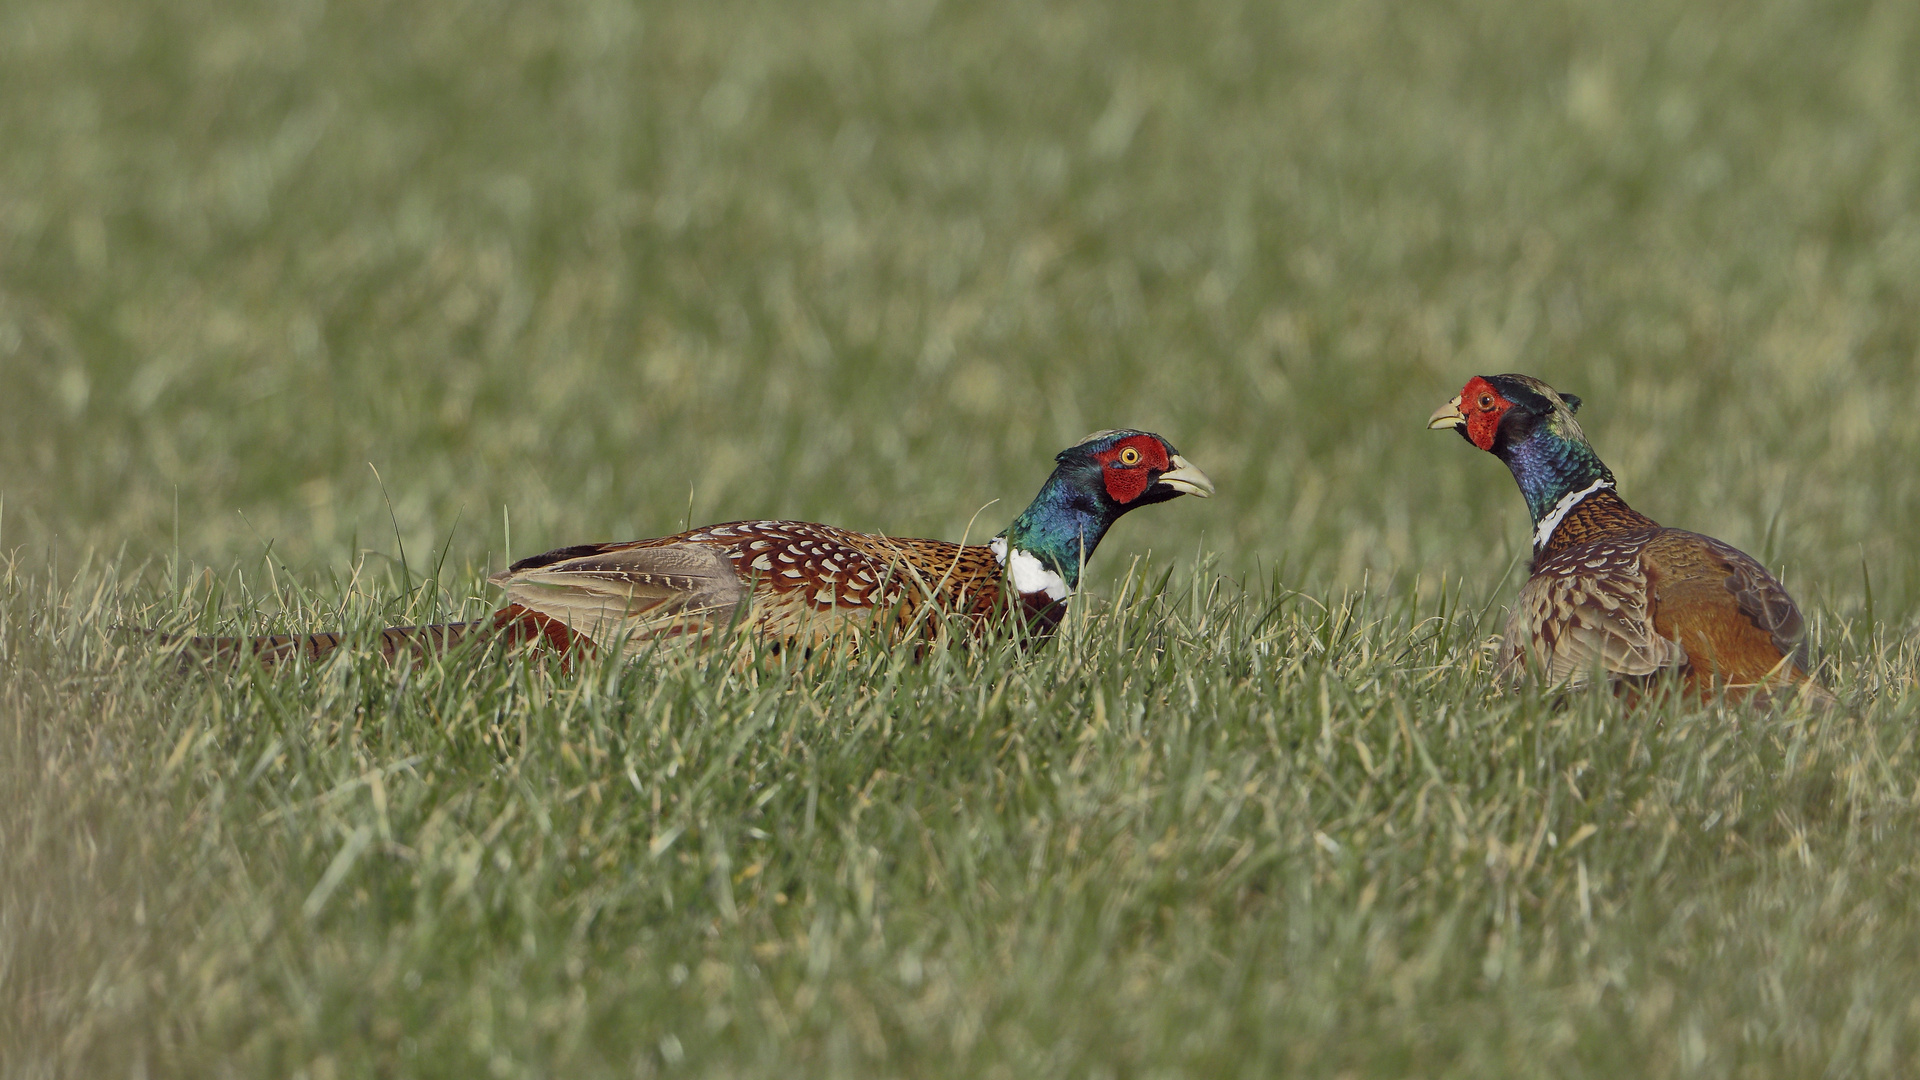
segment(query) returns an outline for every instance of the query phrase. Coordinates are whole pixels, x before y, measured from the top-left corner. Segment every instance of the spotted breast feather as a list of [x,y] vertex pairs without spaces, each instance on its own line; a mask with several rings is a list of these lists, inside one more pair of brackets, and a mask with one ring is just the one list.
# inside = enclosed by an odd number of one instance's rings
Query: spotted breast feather
[[1652,613],[1653,599],[1640,556],[1659,530],[1642,531],[1570,547],[1539,561],[1523,589],[1507,625],[1502,670],[1516,676],[1522,665],[1530,665],[1549,681],[1580,687],[1593,675],[1643,676],[1687,664],[1687,655],[1680,643],[1658,633]]

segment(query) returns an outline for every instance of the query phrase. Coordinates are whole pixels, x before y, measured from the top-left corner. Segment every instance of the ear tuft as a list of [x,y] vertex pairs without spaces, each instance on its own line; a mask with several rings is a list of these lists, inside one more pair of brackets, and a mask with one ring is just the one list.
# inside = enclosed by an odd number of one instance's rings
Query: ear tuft
[[1569,411],[1577,413],[1582,403],[1582,399],[1578,396],[1570,393],[1561,393],[1560,397],[1568,407]]

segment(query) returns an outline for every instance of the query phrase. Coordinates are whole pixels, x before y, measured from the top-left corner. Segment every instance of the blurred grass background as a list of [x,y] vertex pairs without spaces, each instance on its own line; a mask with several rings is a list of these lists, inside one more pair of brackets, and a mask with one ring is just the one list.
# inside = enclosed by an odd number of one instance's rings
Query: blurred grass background
[[500,559],[502,507],[517,516],[517,555],[562,542],[656,534],[696,517],[805,516],[902,534],[954,535],[991,498],[995,523],[1019,509],[1058,448],[1099,426],[1159,429],[1229,486],[1229,498],[1152,524],[1156,547],[1191,552],[1201,536],[1230,569],[1281,559],[1306,578],[1356,583],[1363,572],[1485,575],[1516,552],[1522,511],[1496,466],[1424,432],[1417,421],[1472,373],[1524,369],[1588,397],[1590,432],[1636,502],[1657,516],[1762,547],[1805,589],[1855,595],[1863,554],[1896,606],[1912,605],[1916,500],[1920,260],[1914,14],[1906,5],[1078,4],[133,4],[9,3],[0,30],[0,352],[11,402],[0,449],[12,546],[171,553],[215,567],[273,546],[297,570],[339,566],[392,531],[369,461],[381,469],[409,547]]
[[[268,590],[245,607],[322,618],[360,557],[446,554],[456,601],[486,568],[563,543],[663,534],[693,518],[798,517],[896,534],[953,537],[994,532],[1029,499],[1057,450],[1096,427],[1159,430],[1219,481],[1221,494],[1129,518],[1094,565],[1095,593],[1112,599],[1134,553],[1304,589],[1335,610],[1358,586],[1431,604],[1443,574],[1477,609],[1526,549],[1525,511],[1503,468],[1421,422],[1472,373],[1525,370],[1586,398],[1585,427],[1638,509],[1763,555],[1812,611],[1844,685],[1885,689],[1882,737],[1900,743],[1920,570],[1920,8],[1901,3],[943,3],[928,0],[444,3],[13,0],[0,11],[0,546],[15,553],[7,588],[18,843],[52,860],[95,825],[162,878],[169,835],[298,877],[295,912],[356,823],[287,840],[223,799],[312,800],[308,774],[276,789],[263,716],[331,722],[341,776],[447,752],[416,808],[513,798],[486,748],[353,743],[383,707],[418,741],[448,716],[364,670],[365,691],[227,684],[173,696],[89,645],[105,616],[71,571],[92,553],[107,594],[162,620],[193,606],[158,587],[166,562],[256,579],[264,550],[308,598]],[[1402,1011],[1372,1059],[1263,1030],[1258,995],[1173,978],[1151,939],[1133,957],[1170,989],[1107,1001],[1090,976],[1088,1015],[1205,1015],[1215,991],[1245,1022],[1198,1058],[1168,1038],[1110,1060],[1098,1029],[1061,1058],[936,1053],[912,1036],[875,1046],[850,1005],[837,1058],[766,1019],[762,1042],[643,1029],[648,1065],[754,1073],[790,1059],[857,1074],[1075,1070],[1110,1075],[1354,1065],[1377,1075],[1526,1072],[1542,1046],[1643,1074],[1756,1074],[1864,1049],[1847,1008],[1751,1033],[1738,1003],[1691,1035],[1665,1011],[1616,1042],[1560,1015],[1501,1013],[1485,1034],[1408,1049],[1468,976],[1384,992]],[[19,1076],[77,1063],[190,1071],[244,1045],[238,1070],[292,1073],[337,1040],[350,1073],[400,1036],[353,1034],[292,990],[264,1043],[188,1016],[194,978],[150,956],[125,977],[159,995],[118,1012],[85,989],[119,984],[51,961],[29,983],[50,1009]],[[1477,667],[1444,694],[1396,682],[1383,658],[1420,624],[1409,606],[1367,631],[1374,706],[1302,677],[1220,683],[1237,732],[1270,705],[1317,737],[1340,709],[1391,728],[1397,701],[1416,730],[1489,706]],[[1754,737],[1746,772],[1665,776],[1710,807],[1743,784],[1805,851],[1798,779]],[[1618,940],[1618,986],[1649,958],[1714,948],[1646,930],[1688,902],[1650,876]],[[471,1058],[513,1070],[629,1068],[618,1024],[560,1054],[526,1015],[503,1017],[541,1055]],[[107,902],[99,882],[55,886],[16,868],[14,970],[55,935],[19,912]],[[1047,723],[1085,722],[1072,647],[1026,673]],[[996,968],[952,991],[1045,1026],[1051,994]],[[1006,658],[954,675],[893,673],[945,705],[901,705],[933,723]],[[624,928],[680,942],[647,961],[704,973],[692,927],[657,913]],[[175,890],[182,912],[254,909],[215,888],[199,863]],[[276,945],[289,967],[374,944],[322,934]],[[1298,813],[1366,813],[1327,768]],[[1896,897],[1916,865],[1911,845],[1859,872]],[[367,932],[397,942],[422,925],[375,895]],[[926,806],[979,794],[930,758]],[[1914,780],[1893,750],[1858,767],[1895,794]],[[216,966],[259,1002],[274,977],[228,955]],[[1478,626],[1446,621],[1450,663],[1474,663]],[[1165,672],[1128,691],[1167,704],[1193,690]],[[475,692],[481,711],[527,709],[510,681]],[[1024,809],[981,794],[980,813],[1015,835]],[[87,780],[60,788],[41,764],[77,754]],[[1507,745],[1492,727],[1460,747],[1462,767]],[[1257,640],[1272,627],[1223,607],[1211,618]],[[1897,1030],[1905,998],[1852,999]],[[163,779],[211,754],[191,798]],[[1535,701],[1515,723],[1537,735],[1562,722]],[[1284,918],[1283,896],[1265,891],[1236,909]],[[374,609],[407,606],[394,584],[369,579]],[[860,783],[885,757],[866,745],[846,768]],[[1572,863],[1543,890],[1573,908]],[[1317,903],[1354,907],[1364,873]],[[1622,872],[1654,859],[1631,844],[1612,851]],[[1086,646],[1110,664],[1132,656],[1124,642]],[[627,944],[601,944],[585,962],[617,962]],[[372,978],[337,955],[341,986]],[[1493,865],[1485,844],[1446,857]]]

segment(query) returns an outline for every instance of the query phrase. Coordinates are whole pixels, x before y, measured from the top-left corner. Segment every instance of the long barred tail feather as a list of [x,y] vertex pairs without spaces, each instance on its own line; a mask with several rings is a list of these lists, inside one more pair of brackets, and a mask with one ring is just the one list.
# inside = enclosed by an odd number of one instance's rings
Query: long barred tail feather
[[[238,664],[251,657],[269,669],[297,660],[318,661],[348,643],[363,640],[356,635],[322,632],[310,634],[231,637],[196,636],[183,639],[182,658],[213,664]],[[430,655],[449,651],[475,633],[492,630],[487,622],[456,623],[385,628],[371,641],[386,662],[415,662]]]
[[[487,620],[385,628],[370,642],[388,664],[418,663],[431,656],[443,654],[471,640],[496,637],[507,646],[541,646],[563,656],[592,644],[555,620],[511,604]],[[344,645],[365,639],[353,635],[330,632],[242,637],[182,636],[146,632],[162,644],[182,643],[181,658],[206,664],[237,664],[251,657],[269,669],[297,660],[319,661]]]

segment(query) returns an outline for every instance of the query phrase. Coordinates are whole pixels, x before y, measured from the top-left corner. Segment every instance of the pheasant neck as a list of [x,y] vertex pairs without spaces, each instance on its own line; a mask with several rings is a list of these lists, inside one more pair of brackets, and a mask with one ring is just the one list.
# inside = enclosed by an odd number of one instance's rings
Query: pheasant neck
[[1580,498],[1571,500],[1564,511],[1551,522],[1553,526],[1549,531],[1543,521],[1535,537],[1535,554],[1536,562],[1560,551],[1593,541],[1630,532],[1659,527],[1658,523],[1628,506],[1611,487],[1602,487]]
[[1533,547],[1536,552],[1541,552],[1547,547],[1567,516],[1592,497],[1613,491],[1611,483],[1603,479],[1597,479],[1584,488],[1568,492],[1559,498],[1545,514],[1536,516],[1533,538]]
[[1111,513],[1098,494],[1091,493],[1056,472],[1032,502],[992,544],[1009,580],[1023,595],[1044,592],[1053,600],[1064,600],[1077,588],[1082,566],[1091,556],[1117,514]]
[[1614,477],[1584,440],[1566,438],[1542,426],[1521,439],[1510,441],[1494,448],[1497,455],[1508,465],[1528,506],[1535,529],[1535,550],[1543,547],[1563,518],[1579,503],[1597,492],[1614,488]]

